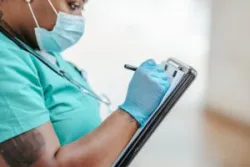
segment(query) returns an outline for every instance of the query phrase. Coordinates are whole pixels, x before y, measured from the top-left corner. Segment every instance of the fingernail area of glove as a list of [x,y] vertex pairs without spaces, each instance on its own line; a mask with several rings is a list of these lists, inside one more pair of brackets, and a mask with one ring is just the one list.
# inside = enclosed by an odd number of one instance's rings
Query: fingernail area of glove
[[170,83],[168,82],[164,82],[166,83],[160,83],[160,84],[163,88],[168,90],[169,86],[170,88]]
[[156,65],[154,61],[155,60],[149,60],[147,64],[149,65],[147,66],[155,66]]
[[165,85],[169,88],[171,85],[171,83],[168,79],[166,82],[165,80]]
[[158,79],[162,78],[158,75],[154,73],[150,75],[152,78],[156,78]]
[[166,75],[165,71],[160,71],[160,68],[158,72],[158,69],[157,72],[153,72],[152,76],[153,75],[158,76],[158,77],[164,79],[162,80],[167,80],[168,78],[167,73]]
[[159,67],[155,70],[158,70],[156,71],[161,73],[165,72],[164,68],[160,67]]
[[168,78],[166,76],[161,79],[164,81],[168,81]]

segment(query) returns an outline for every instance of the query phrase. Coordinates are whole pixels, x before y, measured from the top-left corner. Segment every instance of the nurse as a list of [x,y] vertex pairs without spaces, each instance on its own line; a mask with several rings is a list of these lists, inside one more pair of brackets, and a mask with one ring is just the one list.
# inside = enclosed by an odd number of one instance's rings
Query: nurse
[[143,126],[145,122],[156,109],[170,85],[164,70],[152,60],[148,60],[141,64],[131,80],[124,103],[109,117],[102,123],[100,117],[100,103],[107,103],[96,95],[77,69],[61,57],[60,53],[76,43],[82,36],[84,32],[84,19],[81,13],[85,3],[85,0],[0,0],[1,15],[0,50],[0,167],[109,167],[115,160],[140,126]]

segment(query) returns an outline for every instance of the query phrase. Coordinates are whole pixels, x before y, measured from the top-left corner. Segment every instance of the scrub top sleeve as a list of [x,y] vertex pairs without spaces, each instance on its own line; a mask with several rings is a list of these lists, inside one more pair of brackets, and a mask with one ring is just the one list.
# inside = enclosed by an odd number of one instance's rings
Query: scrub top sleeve
[[33,129],[49,121],[49,112],[45,105],[42,86],[41,86],[38,74],[32,60],[31,56],[27,52],[23,51],[18,48],[10,48],[6,47],[0,49],[0,111],[0,143],[7,140]]

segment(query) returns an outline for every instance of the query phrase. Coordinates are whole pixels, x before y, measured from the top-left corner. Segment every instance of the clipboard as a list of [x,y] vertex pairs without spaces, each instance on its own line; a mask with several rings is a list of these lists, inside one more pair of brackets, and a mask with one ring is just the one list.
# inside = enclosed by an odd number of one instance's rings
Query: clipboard
[[172,81],[178,83],[170,83],[174,85],[166,94],[160,106],[156,110],[156,112],[152,115],[148,121],[145,126],[138,130],[138,131],[131,140],[130,142],[120,155],[115,162],[112,167],[127,167],[133,160],[140,151],[145,144],[155,131],[180,98],[196,78],[197,74],[196,70],[190,66],[176,59],[171,58],[164,62],[163,64],[168,75]]

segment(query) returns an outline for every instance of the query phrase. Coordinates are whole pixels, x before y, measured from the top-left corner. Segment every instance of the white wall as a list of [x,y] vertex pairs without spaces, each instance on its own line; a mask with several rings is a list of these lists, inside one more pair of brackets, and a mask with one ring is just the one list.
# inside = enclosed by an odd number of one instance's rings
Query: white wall
[[134,65],[138,65],[143,61],[149,58],[153,58],[160,62],[170,57],[176,57],[185,62],[194,66],[199,70],[205,63],[203,57],[207,50],[207,23],[206,12],[209,10],[203,6],[203,0],[196,3],[197,0],[159,0],[155,1],[149,0],[108,0],[102,1],[94,0],[90,0],[87,5],[85,14],[86,20],[86,33],[83,39],[74,47],[70,49],[65,53],[66,57],[88,71],[92,85],[97,90],[101,90],[108,94],[115,104],[121,103],[124,98],[126,92],[126,88],[133,72],[125,71],[123,67],[126,62]]
[[212,30],[211,37],[212,41],[211,46],[210,68],[208,96],[208,105],[216,109],[221,109],[224,114],[240,120],[250,124],[250,0],[213,0],[212,15]]

